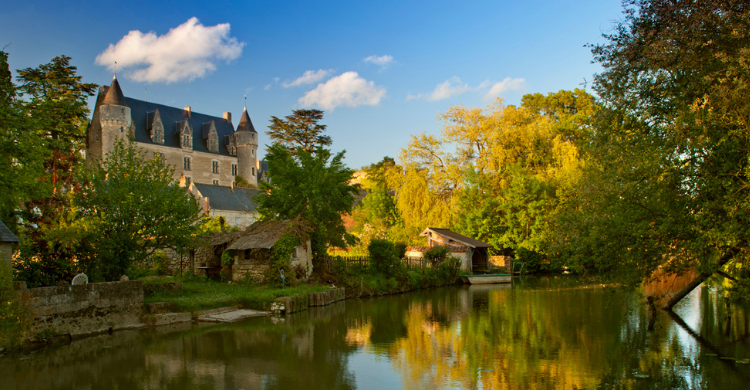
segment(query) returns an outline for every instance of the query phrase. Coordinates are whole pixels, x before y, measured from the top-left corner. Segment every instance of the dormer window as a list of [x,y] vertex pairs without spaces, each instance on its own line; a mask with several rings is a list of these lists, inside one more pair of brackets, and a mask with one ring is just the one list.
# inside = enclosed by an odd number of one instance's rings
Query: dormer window
[[189,123],[186,119],[185,121],[179,122],[177,124],[179,131],[180,146],[184,149],[193,149],[192,128]]
[[207,149],[211,152],[218,153],[219,151],[219,143],[218,136],[215,125],[214,121],[203,124],[202,132],[203,138],[206,142]]
[[147,115],[147,129],[152,142],[159,144],[164,144],[164,128],[160,116],[159,110],[158,109],[153,112],[149,112]]

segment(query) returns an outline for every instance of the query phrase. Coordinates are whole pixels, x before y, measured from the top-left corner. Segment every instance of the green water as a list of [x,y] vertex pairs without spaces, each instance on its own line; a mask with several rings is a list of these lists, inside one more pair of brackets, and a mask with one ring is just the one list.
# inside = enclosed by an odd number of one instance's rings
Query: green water
[[627,289],[606,288],[569,277],[518,279],[512,287],[499,285],[448,288],[374,299],[350,300],[281,318],[257,318],[230,325],[186,325],[176,328],[123,332],[89,338],[23,355],[7,355],[0,358],[0,389],[403,389],[654,388],[691,388],[742,389],[750,387],[750,365],[742,360],[750,358],[750,334],[747,308],[733,305],[728,308],[711,288],[698,289],[678,306],[675,319],[660,311],[652,331],[648,331],[649,316],[638,293]]

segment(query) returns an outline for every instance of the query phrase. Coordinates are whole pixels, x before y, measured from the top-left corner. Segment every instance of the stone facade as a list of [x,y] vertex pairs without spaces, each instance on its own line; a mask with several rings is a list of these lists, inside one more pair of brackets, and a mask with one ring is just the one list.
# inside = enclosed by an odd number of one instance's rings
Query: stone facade
[[100,87],[91,122],[87,131],[87,161],[104,158],[113,148],[118,139],[128,138],[134,140],[137,146],[145,150],[147,159],[159,155],[169,165],[173,167],[175,179],[185,178],[192,182],[227,186],[235,181],[235,177],[240,177],[252,185],[265,178],[262,164],[257,155],[259,139],[245,107],[236,130],[231,120],[231,113],[225,112],[221,118],[194,112],[189,105],[182,109],[125,97],[115,77],[111,85]]
[[17,290],[16,293],[21,301],[26,306],[33,321],[31,332],[38,333],[46,330],[73,336],[85,335],[135,326],[139,326],[144,297],[142,281],[125,281],[121,282],[95,283],[83,285],[76,285],[38,288]]

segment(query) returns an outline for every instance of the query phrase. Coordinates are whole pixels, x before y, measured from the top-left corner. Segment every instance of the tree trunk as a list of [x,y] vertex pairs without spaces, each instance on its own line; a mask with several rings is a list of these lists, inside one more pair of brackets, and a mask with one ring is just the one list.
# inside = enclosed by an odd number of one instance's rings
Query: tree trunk
[[[663,305],[662,310],[671,311],[673,306],[677,304],[682,299],[698,286],[711,276],[713,272],[709,273],[701,273],[687,285],[673,296],[668,302]],[[725,264],[735,256],[736,250],[733,249],[720,258],[718,263],[717,270],[721,268]]]

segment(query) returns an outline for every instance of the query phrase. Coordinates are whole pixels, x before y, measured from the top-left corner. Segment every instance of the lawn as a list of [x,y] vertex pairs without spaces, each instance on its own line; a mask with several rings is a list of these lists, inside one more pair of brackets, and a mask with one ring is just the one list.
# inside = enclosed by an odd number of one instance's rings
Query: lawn
[[[183,289],[175,291],[159,291],[145,295],[144,300],[146,304],[158,302],[173,302],[179,311],[188,312],[238,305],[243,308],[259,310],[268,310],[272,302],[279,297],[303,296],[311,293],[328,291],[330,287],[317,285],[300,285],[295,287],[277,288],[266,285],[236,284],[229,284],[206,280],[199,281],[182,281]],[[146,284],[152,284],[179,281],[172,278],[160,278],[143,282]]]

